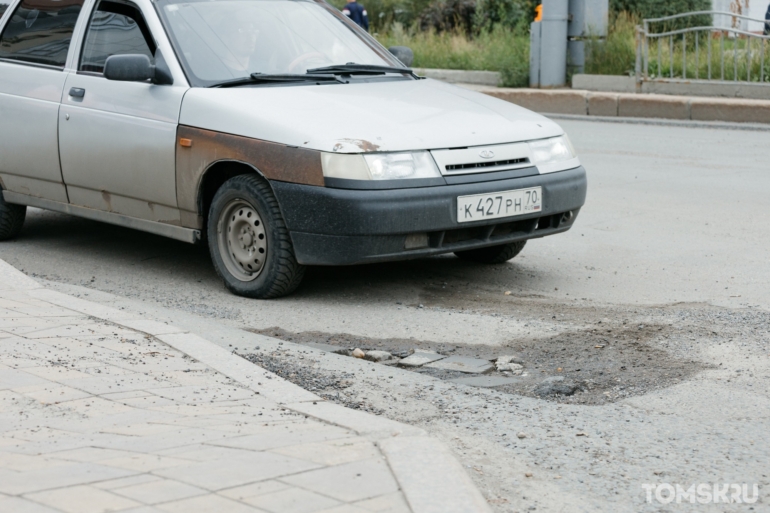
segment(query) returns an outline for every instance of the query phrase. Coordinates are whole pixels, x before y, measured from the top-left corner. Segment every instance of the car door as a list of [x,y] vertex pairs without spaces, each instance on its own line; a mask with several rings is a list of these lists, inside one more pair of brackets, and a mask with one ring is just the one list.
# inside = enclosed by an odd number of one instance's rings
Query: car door
[[[142,219],[178,225],[180,221],[176,195],[175,160],[176,135],[181,104],[187,84],[173,59],[172,51],[149,0],[126,1],[118,0],[100,0],[95,3],[79,49],[77,70],[67,77],[59,119],[59,138],[62,172],[71,204]],[[156,85],[149,82],[124,82],[108,80],[102,75],[106,59],[113,55],[138,54],[156,57],[160,51],[173,69],[174,85]]]
[[59,161],[57,130],[60,102],[67,74],[65,67],[75,28],[84,0],[23,0],[12,6],[8,0],[0,0],[0,52],[0,53],[0,184],[5,191],[66,203],[67,197]]

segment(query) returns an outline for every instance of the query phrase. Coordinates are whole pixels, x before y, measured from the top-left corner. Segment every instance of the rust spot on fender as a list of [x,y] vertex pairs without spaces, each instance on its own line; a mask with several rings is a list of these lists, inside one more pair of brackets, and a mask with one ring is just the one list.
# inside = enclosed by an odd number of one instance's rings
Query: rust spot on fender
[[101,191],[101,195],[104,202],[105,202],[107,211],[112,211],[111,199],[111,195],[109,192],[105,191]]
[[287,182],[324,187],[324,180],[319,151],[296,147],[181,125],[179,125],[177,137],[194,140],[195,144],[188,148],[177,147],[177,197],[180,209],[198,213],[197,199],[201,180],[206,170],[215,162],[229,160],[242,162],[252,165],[267,178]]
[[355,146],[365,152],[375,152],[379,150],[380,146],[369,141],[360,139],[341,139],[339,143],[334,147],[334,151],[338,151],[338,150],[343,148],[345,144],[350,144]]

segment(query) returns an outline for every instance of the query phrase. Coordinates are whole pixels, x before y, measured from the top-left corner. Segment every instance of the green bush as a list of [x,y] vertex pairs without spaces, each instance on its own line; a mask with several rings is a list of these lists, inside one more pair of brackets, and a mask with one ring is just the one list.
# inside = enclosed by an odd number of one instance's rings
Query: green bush
[[[610,10],[614,13],[627,12],[636,16],[640,19],[658,18],[682,13],[712,10],[711,0],[610,0]],[[709,16],[693,16],[667,22],[661,26],[650,27],[656,32],[660,32],[688,27],[711,25],[711,20]]]
[[474,31],[474,20],[476,12],[477,0],[435,0],[420,14],[419,24],[420,30],[435,30],[439,32],[461,30],[470,36]]
[[[452,0],[358,0],[367,10],[373,32],[388,30],[393,23],[398,23],[409,27],[419,22],[426,26],[454,28],[461,25],[468,25],[463,18],[467,17],[467,5],[463,2]],[[475,31],[488,30],[498,23],[511,29],[521,23],[528,25],[534,18],[535,8],[541,0],[471,0],[473,13],[472,17]],[[329,0],[331,4],[341,10],[348,0]],[[438,23],[431,23],[430,19],[438,16],[442,18]],[[425,15],[429,19],[424,24],[421,18]]]
[[612,14],[609,25],[607,38],[603,41],[596,38],[589,39],[586,43],[586,61],[585,72],[589,74],[626,75],[633,73],[635,66],[635,28],[639,20],[633,15],[626,12]]
[[475,25],[479,30],[492,28],[494,26],[499,25],[509,28],[514,28],[523,21],[527,14],[525,5],[521,2],[517,0],[478,0],[475,16]]

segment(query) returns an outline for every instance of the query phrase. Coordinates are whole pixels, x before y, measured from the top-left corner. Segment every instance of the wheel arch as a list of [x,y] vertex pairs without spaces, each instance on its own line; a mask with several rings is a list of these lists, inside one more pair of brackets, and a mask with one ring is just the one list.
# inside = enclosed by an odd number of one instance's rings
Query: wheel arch
[[253,165],[242,161],[230,159],[223,159],[210,164],[203,173],[199,182],[197,194],[197,201],[198,211],[203,220],[203,225],[205,228],[212,201],[216,193],[226,181],[234,177],[242,175],[252,174],[261,178],[273,189],[269,181],[260,170]]

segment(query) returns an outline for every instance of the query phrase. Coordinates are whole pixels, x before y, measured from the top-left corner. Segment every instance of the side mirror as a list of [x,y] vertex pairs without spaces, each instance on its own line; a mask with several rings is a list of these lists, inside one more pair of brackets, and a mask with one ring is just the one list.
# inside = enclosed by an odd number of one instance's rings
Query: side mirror
[[173,79],[167,66],[160,52],[156,52],[156,63],[154,66],[146,55],[140,54],[115,55],[107,58],[105,65],[103,75],[109,80],[139,82],[150,80],[157,85],[168,85],[173,84]]
[[399,59],[406,67],[411,67],[414,60],[414,54],[411,48],[403,46],[394,46],[389,48],[389,52]]

